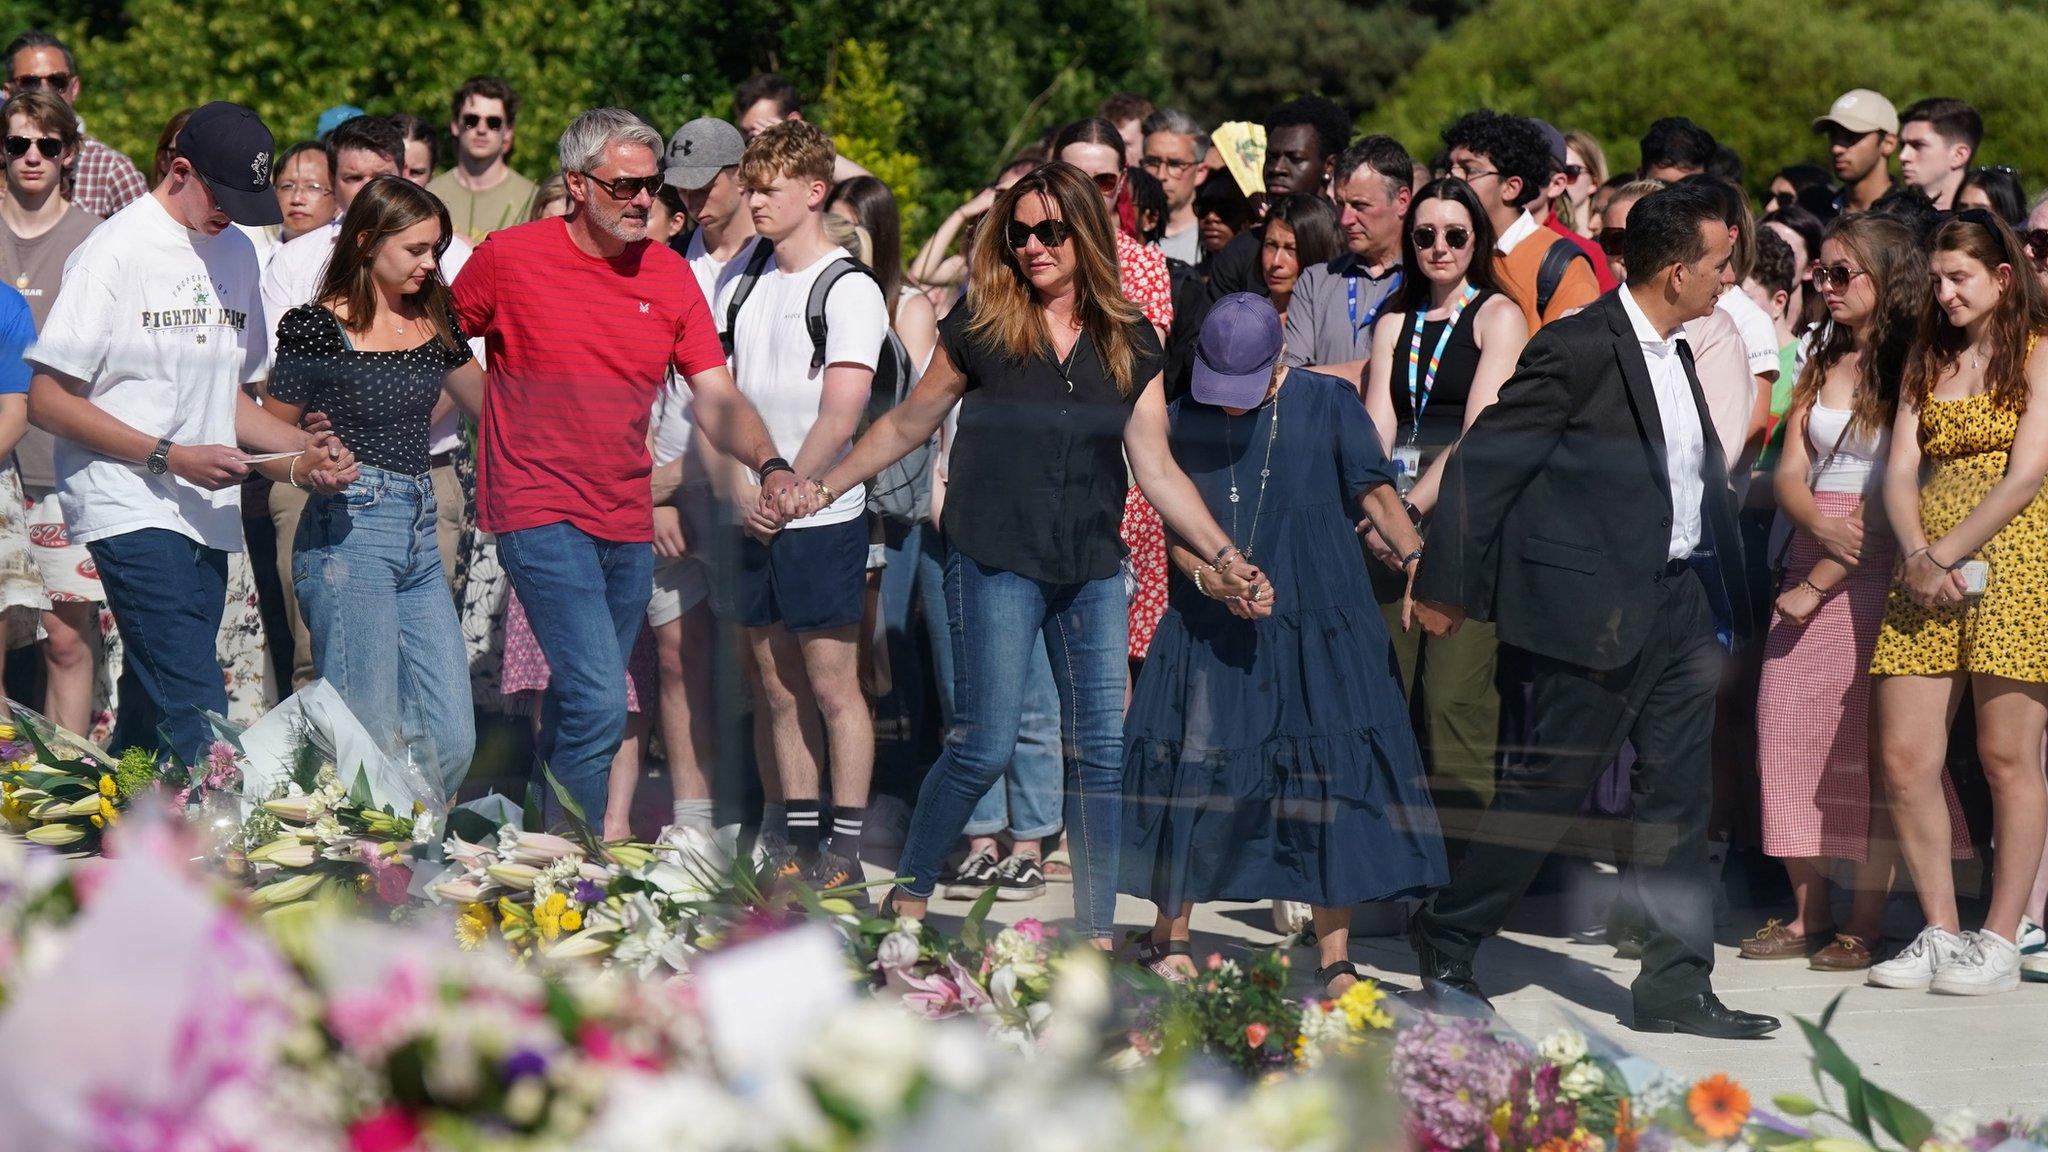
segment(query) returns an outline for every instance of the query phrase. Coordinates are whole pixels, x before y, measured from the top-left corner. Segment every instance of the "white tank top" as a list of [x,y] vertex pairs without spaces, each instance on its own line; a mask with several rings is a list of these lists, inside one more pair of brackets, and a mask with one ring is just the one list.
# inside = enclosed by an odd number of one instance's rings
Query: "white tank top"
[[1852,412],[1828,407],[1815,401],[1807,420],[1808,447],[1816,472],[1812,490],[1819,492],[1858,494],[1872,491],[1880,480],[1888,445],[1889,430],[1881,427],[1874,433],[1866,431],[1842,435],[1852,416]]

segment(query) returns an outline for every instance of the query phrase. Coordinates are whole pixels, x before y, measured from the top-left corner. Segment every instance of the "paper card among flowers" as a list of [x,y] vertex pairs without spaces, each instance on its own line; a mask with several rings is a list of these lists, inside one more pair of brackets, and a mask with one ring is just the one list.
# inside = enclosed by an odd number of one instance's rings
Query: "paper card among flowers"
[[336,769],[344,788],[351,787],[359,771],[366,777],[373,806],[407,814],[416,801],[432,814],[445,812],[447,797],[439,782],[416,765],[389,757],[354,715],[330,683],[321,678],[279,704],[241,735],[241,746],[246,759],[244,801],[245,815],[293,777],[293,766],[302,744],[309,744]]
[[848,981],[844,948],[835,931],[821,924],[813,923],[705,957],[693,964],[697,1000],[708,1028],[713,1056],[722,1071],[736,1085],[758,1085],[794,1066],[817,1035],[819,1021],[830,1018],[853,1000],[852,984]]

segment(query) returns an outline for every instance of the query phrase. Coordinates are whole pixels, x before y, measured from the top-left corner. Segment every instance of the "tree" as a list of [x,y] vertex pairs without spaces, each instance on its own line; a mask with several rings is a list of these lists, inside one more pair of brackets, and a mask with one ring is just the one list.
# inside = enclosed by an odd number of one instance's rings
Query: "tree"
[[1194,116],[1211,124],[1229,120],[1259,120],[1272,105],[1301,94],[1322,93],[1354,113],[1379,101],[1410,66],[1474,0],[1443,0],[1433,3],[1386,0],[1363,4],[1347,0],[1153,0],[1152,10],[1171,79],[1172,100]]
[[837,150],[865,167],[886,184],[898,200],[903,235],[922,235],[923,211],[919,201],[923,182],[919,157],[905,150],[906,109],[889,74],[887,49],[877,44],[849,40],[842,48],[837,69],[823,96],[821,118],[830,125]]
[[1853,87],[1875,87],[1901,107],[1922,96],[1948,95],[1971,101],[1988,124],[1979,162],[2012,164],[2025,172],[2048,172],[2048,107],[2039,102],[2036,58],[2048,37],[2048,16],[2035,7],[1996,0],[1951,0],[1932,6],[1898,0],[1496,0],[1424,54],[1389,98],[1362,119],[1362,127],[1397,135],[1421,156],[1436,152],[1440,127],[1478,105],[1544,117],[1561,128],[1582,128],[1601,140],[1616,172],[1637,165],[1639,136],[1658,116],[1683,115],[1698,121],[1742,157],[1750,186],[1760,189],[1783,164],[1826,161],[1826,146],[1808,127],[1839,93]]

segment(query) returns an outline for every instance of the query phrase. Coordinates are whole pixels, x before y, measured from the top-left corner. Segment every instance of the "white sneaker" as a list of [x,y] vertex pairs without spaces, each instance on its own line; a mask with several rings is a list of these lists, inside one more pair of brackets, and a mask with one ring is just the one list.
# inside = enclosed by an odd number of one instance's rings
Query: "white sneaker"
[[1867,983],[1873,986],[1898,989],[1923,990],[1929,988],[1939,967],[1949,958],[1963,953],[1969,946],[1963,937],[1931,925],[1924,929],[1910,944],[1891,959],[1873,966],[1867,973]]
[[1968,946],[1962,953],[1950,957],[1937,966],[1930,985],[1930,991],[1952,995],[1987,995],[2013,991],[2020,983],[2020,958],[2018,946],[1995,933],[1980,930],[1967,935]]
[[2020,966],[2021,980],[2029,982],[2048,982],[2048,931],[2029,917],[2023,918],[2018,943],[2020,954]]
[[1290,935],[1303,931],[1311,924],[1311,913],[1309,905],[1303,902],[1276,899],[1272,901],[1272,909],[1274,930],[1281,935]]

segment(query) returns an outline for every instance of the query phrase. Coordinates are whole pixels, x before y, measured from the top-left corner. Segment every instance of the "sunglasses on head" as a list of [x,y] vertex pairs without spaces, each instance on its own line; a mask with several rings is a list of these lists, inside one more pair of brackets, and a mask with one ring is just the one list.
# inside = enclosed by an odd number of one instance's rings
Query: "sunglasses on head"
[[18,91],[32,91],[43,88],[53,91],[60,91],[70,86],[74,76],[66,71],[43,75],[25,75],[13,77],[10,84]]
[[501,131],[505,124],[504,118],[498,115],[480,116],[476,114],[464,114],[460,120],[461,125],[464,130],[472,130],[481,125],[492,131]]
[[623,177],[608,181],[586,172],[585,177],[592,184],[602,188],[613,200],[630,201],[643,192],[651,196],[658,194],[664,183],[664,178],[661,174],[639,177]]
[[[1471,232],[1467,227],[1453,225],[1442,228],[1442,237],[1447,247],[1453,251],[1462,251],[1471,240]],[[1434,248],[1440,230],[1434,225],[1418,225],[1411,232],[1411,241],[1418,252]]]
[[2024,246],[2030,257],[2037,261],[2048,262],[2048,228],[2038,228],[2028,231],[2024,238]]
[[1055,248],[1067,242],[1074,230],[1062,220],[1045,220],[1035,225],[1027,226],[1014,219],[1005,224],[1005,238],[1011,249],[1022,250],[1035,237],[1045,249]]
[[19,158],[25,155],[32,146],[46,159],[55,160],[60,156],[64,146],[60,139],[53,137],[32,138],[16,135],[8,135],[5,140],[6,155],[12,158]]

